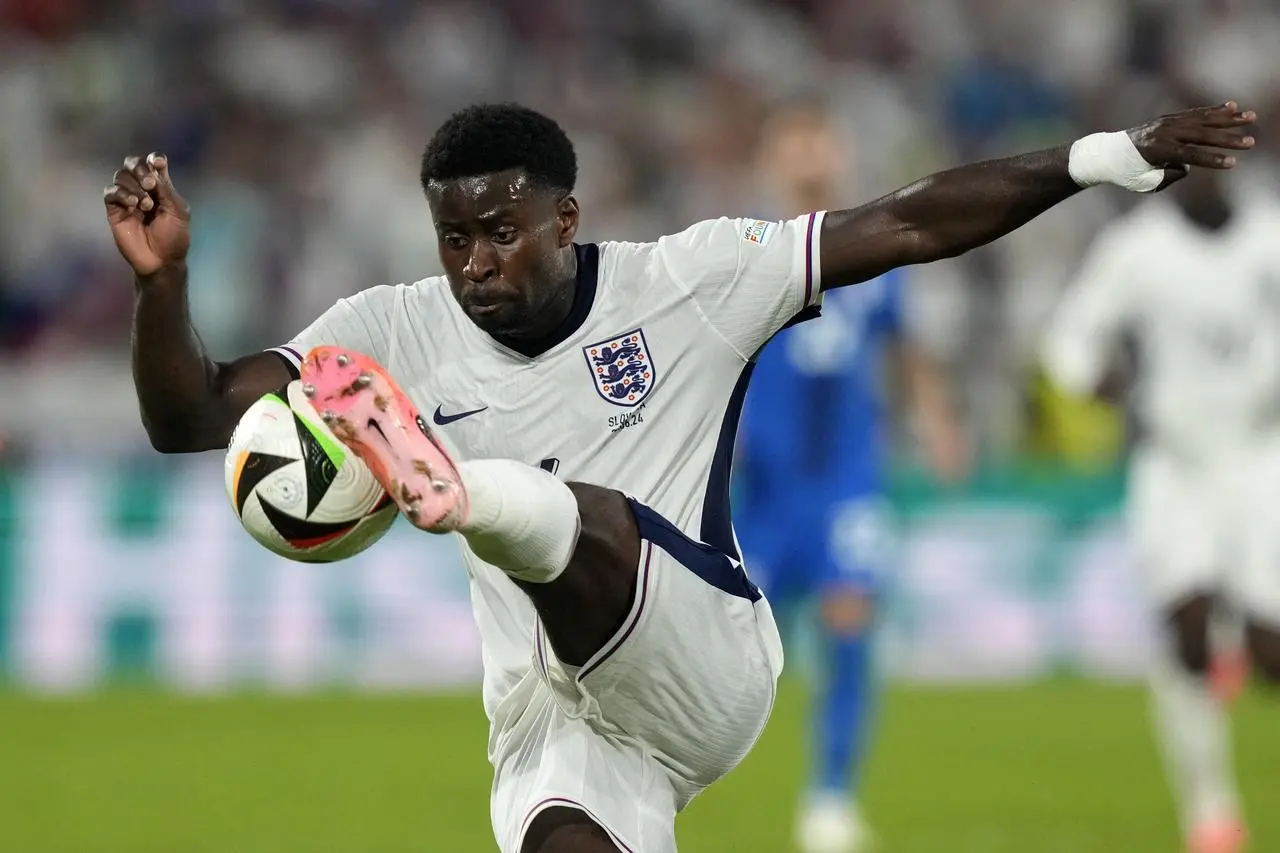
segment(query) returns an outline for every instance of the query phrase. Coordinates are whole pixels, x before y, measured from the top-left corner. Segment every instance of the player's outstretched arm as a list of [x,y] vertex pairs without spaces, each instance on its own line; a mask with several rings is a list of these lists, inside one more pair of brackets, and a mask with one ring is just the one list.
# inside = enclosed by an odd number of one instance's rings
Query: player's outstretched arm
[[1162,189],[1185,175],[1190,167],[1231,169],[1236,161],[1229,151],[1250,149],[1255,142],[1245,129],[1257,119],[1253,111],[1241,111],[1235,101],[1221,105],[1173,113],[1124,132],[1090,135],[1068,146],[978,163],[936,173],[862,207],[827,213],[821,232],[820,256],[822,289],[866,281],[894,268],[954,257],[1011,232],[1083,188],[1108,182],[1140,193]]
[[267,352],[220,365],[208,357],[192,325],[188,306],[186,257],[190,244],[190,209],[171,183],[166,157],[154,153],[145,158],[129,156],[104,192],[108,222],[118,249],[135,272],[135,301],[132,352],[132,364],[143,424],[154,447],[165,453],[192,452],[225,447],[241,415],[260,395],[286,384],[292,377],[283,360]]

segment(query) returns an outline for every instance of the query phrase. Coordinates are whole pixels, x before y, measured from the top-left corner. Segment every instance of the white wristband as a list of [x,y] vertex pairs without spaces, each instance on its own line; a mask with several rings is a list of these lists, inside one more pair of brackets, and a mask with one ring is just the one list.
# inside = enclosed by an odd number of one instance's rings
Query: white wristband
[[1150,192],[1158,189],[1165,179],[1165,169],[1153,166],[1144,159],[1126,131],[1091,134],[1076,141],[1071,147],[1069,157],[1069,175],[1079,186],[1088,187],[1100,184],[1112,184],[1134,192]]

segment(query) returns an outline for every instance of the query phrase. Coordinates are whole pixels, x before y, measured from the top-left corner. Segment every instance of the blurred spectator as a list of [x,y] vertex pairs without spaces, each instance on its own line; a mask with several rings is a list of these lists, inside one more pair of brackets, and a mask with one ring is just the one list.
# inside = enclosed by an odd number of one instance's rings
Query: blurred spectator
[[[329,0],[193,0],[156,4],[132,0],[0,0],[0,356],[0,433],[56,447],[72,442],[125,447],[143,442],[127,371],[131,287],[104,225],[98,195],[125,154],[167,151],[178,186],[194,204],[191,312],[213,355],[229,355],[283,341],[341,295],[375,284],[411,281],[438,272],[433,233],[417,183],[416,159],[431,129],[453,109],[475,100],[520,100],[560,118],[581,148],[585,239],[648,239],[702,217],[759,210],[762,190],[749,156],[761,115],[779,97],[821,88],[847,126],[871,175],[854,202],[961,159],[999,154],[1142,117],[1144,91],[1166,79],[1192,80],[1212,92],[1280,105],[1279,11],[1265,0],[1073,0],[1048,6],[1035,0],[640,0],[489,1]],[[1023,423],[1018,388],[1035,336],[1073,258],[1124,199],[1101,192],[1080,198],[985,252],[922,272],[911,296],[922,327],[958,367],[982,443],[999,454],[1018,447]],[[1264,180],[1274,180],[1275,165],[1255,165]],[[96,418],[72,416],[92,399]]]

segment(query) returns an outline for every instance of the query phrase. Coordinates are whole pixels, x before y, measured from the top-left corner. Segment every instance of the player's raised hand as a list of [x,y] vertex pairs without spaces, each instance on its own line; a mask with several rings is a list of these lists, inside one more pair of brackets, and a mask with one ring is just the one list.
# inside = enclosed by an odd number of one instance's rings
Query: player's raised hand
[[167,159],[163,154],[153,153],[146,157],[132,156],[126,158],[123,167],[114,174],[113,183],[103,190],[108,222],[117,247],[138,276],[150,276],[164,267],[182,263],[185,259],[190,246],[190,209],[186,201],[177,193],[170,178]]
[[1224,170],[1235,167],[1236,157],[1230,152],[1248,150],[1254,146],[1255,139],[1248,129],[1258,119],[1254,111],[1242,111],[1236,102],[1230,101],[1221,105],[1191,109],[1168,114],[1126,132],[1147,164],[1167,170],[1162,188],[1185,176],[1190,167],[1197,167]]

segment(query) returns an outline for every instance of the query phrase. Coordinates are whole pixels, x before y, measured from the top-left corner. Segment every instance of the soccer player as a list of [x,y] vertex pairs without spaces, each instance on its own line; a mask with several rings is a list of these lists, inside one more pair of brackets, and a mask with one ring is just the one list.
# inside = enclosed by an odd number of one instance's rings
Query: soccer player
[[1212,626],[1219,607],[1244,615],[1246,647],[1257,670],[1270,680],[1280,680],[1280,527],[1273,511],[1280,496],[1280,216],[1280,205],[1234,202],[1217,173],[1197,172],[1164,199],[1137,209],[1101,232],[1049,327],[1044,346],[1047,371],[1067,392],[1115,394],[1124,371],[1115,356],[1124,338],[1136,345],[1134,401],[1139,430],[1132,455],[1129,523],[1145,585],[1160,614],[1164,632],[1150,676],[1154,716],[1190,852],[1229,853],[1244,845],[1244,828],[1231,768],[1228,726],[1221,695],[1214,691],[1209,669],[1215,655]]
[[[938,474],[951,481],[963,475],[967,453],[942,372],[903,329],[901,272],[894,270],[859,286],[825,294],[821,319],[783,330],[759,354],[742,420],[739,459],[742,465],[734,517],[751,574],[776,608],[816,597],[821,685],[811,727],[813,771],[797,830],[797,844],[806,853],[845,853],[867,848],[871,839],[854,798],[874,691],[870,632],[876,596],[893,544],[892,522],[883,492],[882,463],[886,450],[883,386],[885,368],[903,383],[925,449]],[[778,202],[786,217],[828,208],[833,189],[842,185],[850,156],[830,118],[818,103],[804,102],[785,106],[766,123],[760,152],[762,171],[774,177]]]
[[285,346],[228,362],[213,362],[201,345],[186,310],[189,207],[176,191],[164,155],[130,156],[103,195],[116,244],[136,274],[133,364],[143,422],[158,451],[181,452],[222,448],[250,403],[298,374],[335,431],[376,473],[412,523],[431,533],[456,532],[462,539],[485,661],[484,706],[491,723],[492,826],[503,853],[675,850],[675,813],[744,758],[766,723],[783,657],[771,610],[742,567],[728,508],[731,447],[755,352],[824,290],[868,281],[893,268],[949,257],[996,239],[1089,185],[1105,183],[1152,191],[1195,167],[1232,168],[1254,115],[1231,103],[1164,116],[1126,132],[1088,136],[1071,145],[941,172],[860,207],[775,222],[725,218],[703,222],[652,243],[574,244],[579,218],[575,148],[554,120],[517,105],[474,105],[449,118],[426,145],[420,173],[445,274],[406,285],[373,287],[343,299]]

